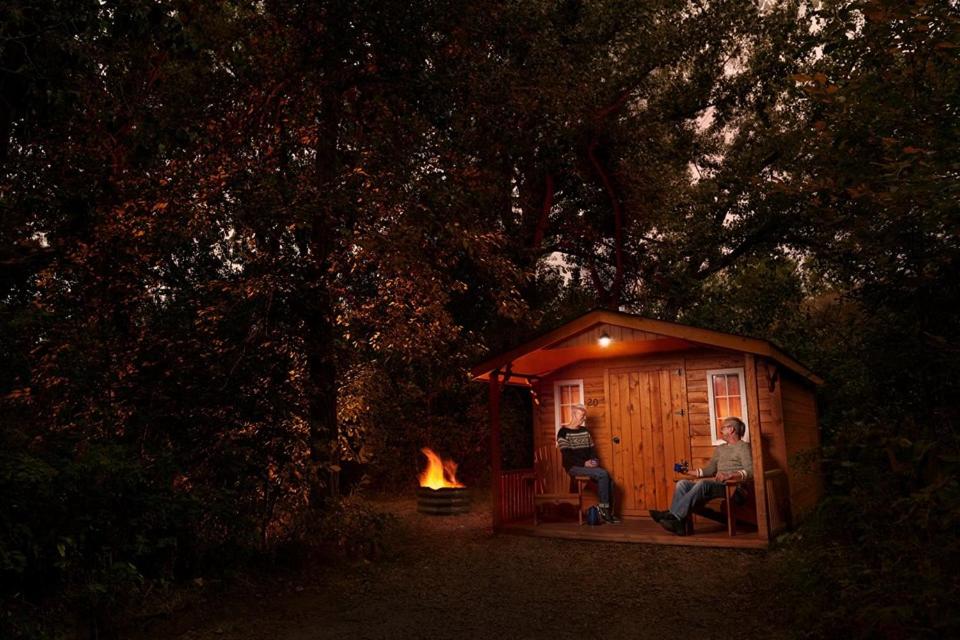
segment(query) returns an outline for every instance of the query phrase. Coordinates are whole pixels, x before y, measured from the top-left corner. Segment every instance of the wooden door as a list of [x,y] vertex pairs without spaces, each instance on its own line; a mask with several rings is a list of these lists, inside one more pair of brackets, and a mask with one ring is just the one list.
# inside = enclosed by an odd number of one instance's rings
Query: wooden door
[[612,474],[616,485],[619,508],[626,515],[646,515],[649,509],[667,509],[671,500],[675,479],[679,476],[673,472],[674,463],[683,460],[690,460],[690,445],[685,406],[685,385],[682,367],[678,364],[674,366],[661,365],[655,368],[612,369],[607,371],[607,386],[613,456]]

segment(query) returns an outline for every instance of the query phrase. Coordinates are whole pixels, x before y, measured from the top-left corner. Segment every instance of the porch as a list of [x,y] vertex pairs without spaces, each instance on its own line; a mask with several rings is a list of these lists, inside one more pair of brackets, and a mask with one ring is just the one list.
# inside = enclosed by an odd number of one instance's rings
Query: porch
[[[679,536],[668,532],[647,516],[624,516],[621,524],[592,526],[578,524],[575,505],[563,504],[553,505],[539,523],[534,524],[533,513],[534,508],[533,485],[529,480],[533,475],[533,469],[520,469],[501,472],[493,507],[497,532],[542,537],[617,542],[645,543],[664,545],[760,549],[768,548],[771,533],[786,529],[783,510],[774,507],[768,514],[772,527],[762,533],[756,525],[738,521],[736,535],[729,536],[726,524],[697,514],[693,514],[694,530],[693,535]],[[777,470],[765,473],[766,494],[772,498],[783,495],[782,486],[783,474]],[[585,495],[585,506],[595,503],[595,495]]]
[[505,533],[541,537],[613,542],[646,543],[664,545],[758,549],[767,549],[768,541],[760,538],[755,528],[748,529],[742,528],[734,538],[728,535],[725,525],[703,518],[697,518],[695,525],[695,534],[688,536],[676,536],[666,531],[659,525],[648,518],[624,518],[622,524],[594,526],[580,525],[575,521],[542,522],[534,526],[532,517],[502,524],[499,531]]

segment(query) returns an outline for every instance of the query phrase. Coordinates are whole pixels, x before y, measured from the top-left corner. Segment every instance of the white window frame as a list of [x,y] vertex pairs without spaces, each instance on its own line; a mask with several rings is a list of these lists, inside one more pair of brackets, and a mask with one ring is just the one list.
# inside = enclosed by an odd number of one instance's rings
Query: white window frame
[[746,425],[746,429],[743,440],[749,442],[750,440],[750,428],[747,407],[745,380],[745,368],[732,368],[708,370],[706,373],[710,427],[713,446],[725,444],[717,432],[717,423],[715,401],[714,386],[712,376],[720,374],[737,374],[739,379],[740,386],[741,414],[739,417]]
[[555,432],[555,437],[561,427],[561,397],[560,388],[563,386],[579,386],[580,396],[580,403],[585,404],[584,387],[582,379],[572,379],[570,380],[562,380],[554,382],[553,390],[554,394]]

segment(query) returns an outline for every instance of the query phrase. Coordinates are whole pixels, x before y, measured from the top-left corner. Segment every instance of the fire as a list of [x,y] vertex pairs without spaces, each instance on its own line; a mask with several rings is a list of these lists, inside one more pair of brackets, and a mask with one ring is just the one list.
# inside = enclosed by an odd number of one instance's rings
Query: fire
[[421,451],[428,459],[428,465],[424,472],[419,475],[419,482],[421,487],[428,487],[432,489],[436,489],[458,487],[464,487],[463,483],[457,482],[456,475],[457,464],[451,460],[443,460],[429,448],[422,448]]

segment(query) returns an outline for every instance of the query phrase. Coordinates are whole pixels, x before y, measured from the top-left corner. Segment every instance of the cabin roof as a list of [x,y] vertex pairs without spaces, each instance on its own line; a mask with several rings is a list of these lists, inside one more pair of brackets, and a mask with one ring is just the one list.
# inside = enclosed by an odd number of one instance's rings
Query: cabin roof
[[[606,310],[594,310],[515,348],[490,358],[474,367],[471,372],[474,380],[489,380],[492,371],[508,367],[511,375],[508,383],[527,385],[531,379],[541,378],[578,361],[660,353],[702,346],[707,346],[757,355],[771,359],[813,383],[819,385],[824,381],[802,364],[766,340],[748,337]],[[645,339],[616,341],[602,348],[595,340],[577,341],[571,339],[605,325],[643,332]]]

